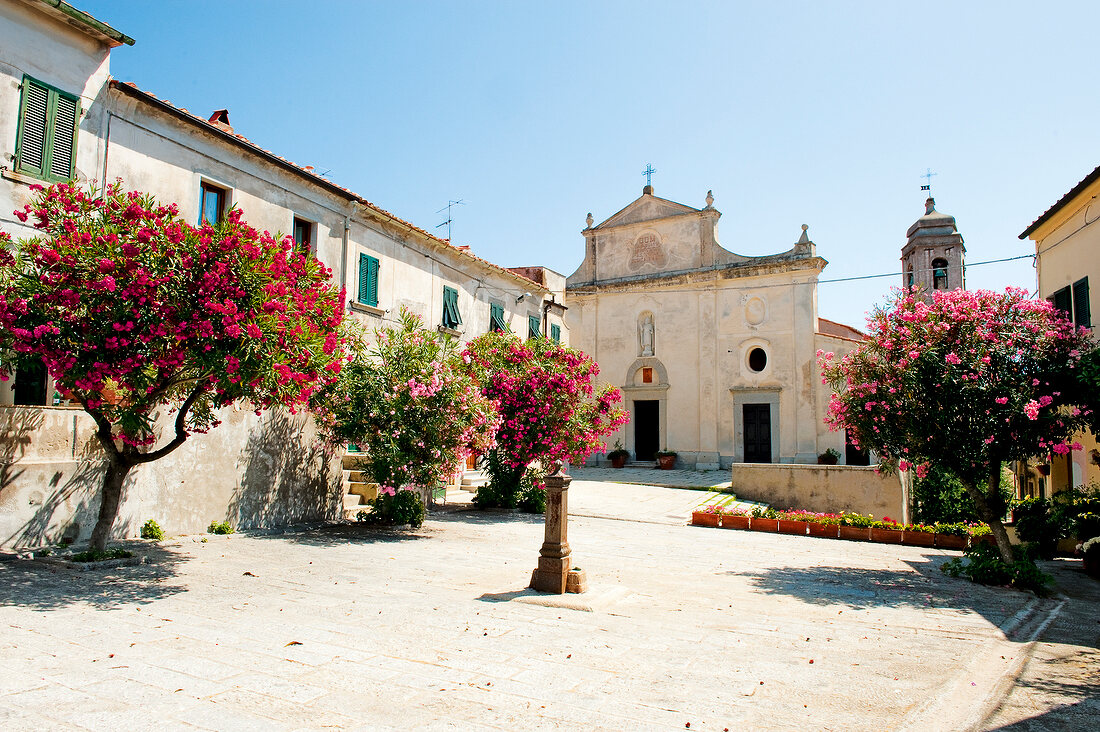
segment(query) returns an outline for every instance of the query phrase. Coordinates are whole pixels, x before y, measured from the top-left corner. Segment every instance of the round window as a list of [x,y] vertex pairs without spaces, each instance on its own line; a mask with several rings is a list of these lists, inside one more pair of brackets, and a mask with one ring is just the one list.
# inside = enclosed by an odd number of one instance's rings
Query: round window
[[748,355],[748,365],[751,370],[758,373],[763,371],[766,367],[769,360],[766,353],[761,347],[756,347],[751,349]]

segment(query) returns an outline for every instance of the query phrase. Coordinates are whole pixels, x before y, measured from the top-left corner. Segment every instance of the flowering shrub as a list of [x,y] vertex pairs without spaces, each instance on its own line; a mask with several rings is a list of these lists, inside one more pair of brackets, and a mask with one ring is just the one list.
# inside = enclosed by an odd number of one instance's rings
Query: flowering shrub
[[445,483],[463,458],[490,449],[499,422],[493,403],[481,395],[477,385],[466,371],[450,339],[424,328],[419,318],[403,308],[398,327],[378,329],[374,348],[369,352],[359,344],[355,358],[344,367],[337,380],[317,394],[312,405],[331,441],[344,444],[354,443],[362,453],[361,467],[379,485],[382,493],[393,496],[396,490],[422,488],[430,491]]
[[825,381],[835,388],[826,421],[836,429],[846,429],[860,447],[875,449],[884,469],[914,470],[923,478],[932,462],[952,472],[967,490],[981,519],[990,525],[1005,563],[1013,560],[1012,549],[1001,521],[1005,506],[999,490],[1002,463],[1051,451],[1062,455],[1080,446],[1070,443],[1071,434],[1088,424],[1091,414],[1076,369],[1081,357],[1094,348],[1085,329],[1077,329],[1046,301],[1028,299],[1024,290],[1010,289],[1001,294],[988,291],[936,291],[930,303],[914,292],[902,293],[891,307],[877,310],[869,317],[869,339],[838,363],[830,353],[819,353]]
[[533,338],[525,342],[509,332],[491,332],[478,337],[468,344],[463,356],[471,374],[478,380],[482,393],[496,404],[502,420],[496,432],[496,445],[488,461],[491,482],[506,497],[519,490],[520,481],[528,466],[537,460],[545,466],[566,461],[581,461],[593,452],[605,450],[600,439],[627,422],[627,414],[616,405],[622,399],[618,389],[608,385],[596,390],[594,382],[600,368],[586,354],[564,347],[544,338]]
[[[343,360],[341,337],[342,295],[328,282],[329,272],[313,258],[299,254],[291,237],[279,239],[248,227],[235,209],[219,224],[194,228],[179,218],[176,204],[160,205],[148,194],[124,191],[117,182],[101,194],[69,185],[33,186],[34,200],[15,216],[32,224],[42,235],[14,244],[0,233],[0,368],[8,372],[21,356],[41,359],[60,390],[83,407],[96,422],[98,439],[108,458],[99,517],[92,536],[93,548],[104,548],[117,512],[123,480],[134,465],[153,461],[177,449],[192,432],[204,432],[218,425],[217,408],[245,399],[258,411],[280,404],[292,408],[305,404],[315,389],[338,374]],[[157,448],[156,417],[165,404],[176,410],[173,439]]]

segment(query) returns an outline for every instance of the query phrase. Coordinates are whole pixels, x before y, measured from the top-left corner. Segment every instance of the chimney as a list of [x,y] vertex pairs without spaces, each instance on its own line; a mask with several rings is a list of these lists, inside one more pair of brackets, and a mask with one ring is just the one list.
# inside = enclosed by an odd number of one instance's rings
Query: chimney
[[213,112],[208,121],[218,127],[228,132],[233,132],[233,129],[229,122],[229,115],[227,109],[221,109]]

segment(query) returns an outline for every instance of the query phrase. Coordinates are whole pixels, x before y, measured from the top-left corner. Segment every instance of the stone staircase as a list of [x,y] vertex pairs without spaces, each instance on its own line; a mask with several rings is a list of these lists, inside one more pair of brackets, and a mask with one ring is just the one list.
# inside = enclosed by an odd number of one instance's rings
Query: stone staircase
[[368,513],[371,507],[368,502],[374,500],[378,495],[378,484],[367,481],[366,477],[363,472],[357,469],[360,454],[356,452],[348,452],[342,458],[344,493],[343,500],[343,517],[347,520],[355,521],[360,513]]
[[489,480],[489,476],[485,471],[479,470],[465,470],[463,474],[461,482],[461,489],[468,492],[476,492],[479,487],[488,484]]

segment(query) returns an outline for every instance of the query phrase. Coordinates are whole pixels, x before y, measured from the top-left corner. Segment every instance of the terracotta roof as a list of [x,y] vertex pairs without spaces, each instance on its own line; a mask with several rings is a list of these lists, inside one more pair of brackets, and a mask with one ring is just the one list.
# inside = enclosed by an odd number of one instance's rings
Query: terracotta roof
[[313,172],[311,167],[301,166],[261,147],[239,133],[232,132],[228,125],[221,125],[207,120],[139,88],[131,82],[111,80],[110,87],[148,104],[263,158],[283,169],[306,179],[330,192],[367,207],[376,213],[414,232],[437,246],[446,247],[457,254],[485,265],[505,275],[541,289],[546,290],[544,285],[475,255],[468,250],[454,245],[372,203],[361,196]]
[[866,335],[857,329],[853,327],[823,318],[819,317],[817,331],[819,334],[842,338],[855,341],[861,341],[866,340]]
[[1067,205],[1085,189],[1098,179],[1100,179],[1100,166],[1098,166],[1053,205],[1026,228],[1017,238],[1023,240]]

